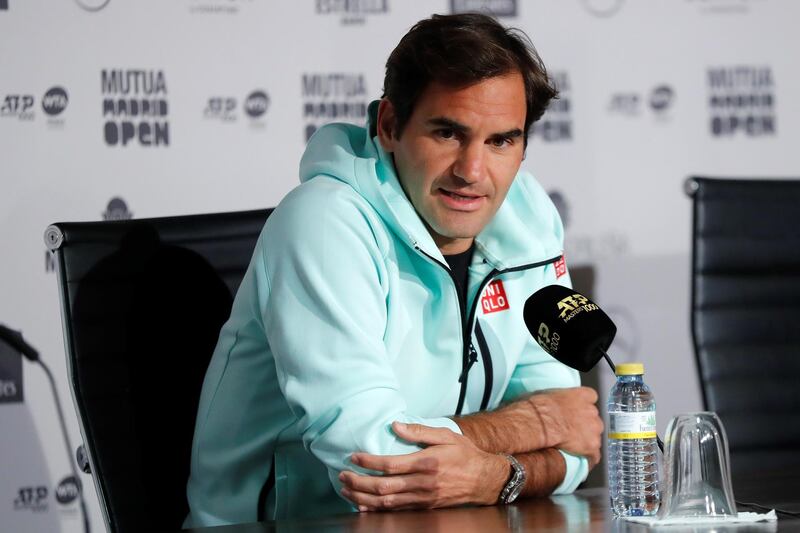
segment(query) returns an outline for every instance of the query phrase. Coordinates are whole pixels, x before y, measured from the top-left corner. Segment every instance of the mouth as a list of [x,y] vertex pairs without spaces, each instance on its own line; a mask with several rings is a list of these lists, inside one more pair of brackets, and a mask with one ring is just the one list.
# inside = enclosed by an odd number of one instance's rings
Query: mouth
[[480,208],[485,200],[486,196],[465,192],[456,192],[440,188],[438,191],[443,203],[452,209],[460,211],[473,211]]

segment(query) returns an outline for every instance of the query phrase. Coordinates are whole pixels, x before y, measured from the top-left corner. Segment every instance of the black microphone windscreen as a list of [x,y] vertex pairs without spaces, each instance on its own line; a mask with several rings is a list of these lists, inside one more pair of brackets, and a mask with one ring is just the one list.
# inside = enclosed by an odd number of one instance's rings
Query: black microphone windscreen
[[583,372],[589,371],[609,348],[616,334],[616,327],[607,314],[589,299],[573,289],[559,285],[551,285],[542,288],[527,299],[524,308],[524,321],[531,335],[544,350],[556,359],[566,365]]

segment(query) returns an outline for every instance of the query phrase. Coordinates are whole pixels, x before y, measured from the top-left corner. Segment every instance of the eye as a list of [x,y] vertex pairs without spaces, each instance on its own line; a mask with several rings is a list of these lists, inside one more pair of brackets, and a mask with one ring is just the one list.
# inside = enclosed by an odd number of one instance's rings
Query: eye
[[502,148],[508,146],[514,145],[514,139],[507,137],[496,137],[489,140],[491,145],[497,148]]
[[442,128],[434,131],[435,135],[441,139],[448,140],[456,138],[456,131],[451,128]]

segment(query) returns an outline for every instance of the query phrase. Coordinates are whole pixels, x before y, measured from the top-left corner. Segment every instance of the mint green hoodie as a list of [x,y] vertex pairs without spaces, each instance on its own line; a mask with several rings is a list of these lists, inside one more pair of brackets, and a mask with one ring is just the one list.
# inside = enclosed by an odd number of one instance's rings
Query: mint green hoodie
[[[451,417],[462,402],[462,415],[495,406],[532,390],[579,386],[578,373],[551,358],[531,339],[522,319],[525,299],[545,284],[569,284],[569,276],[554,263],[562,256],[563,229],[557,213],[545,192],[529,174],[520,171],[496,215],[478,237],[469,274],[466,317],[462,318],[456,288],[442,255],[401,188],[390,157],[383,150],[368,128],[336,123],[322,128],[310,140],[300,165],[301,184],[286,196],[265,224],[210,363],[200,398],[187,491],[190,510],[185,526],[204,526],[350,511],[354,509],[339,494],[338,472],[354,468],[348,457],[357,450],[377,454],[403,454],[418,451],[420,446],[397,439],[389,427],[394,420],[460,430]],[[557,493],[571,492],[587,475],[587,460],[564,453],[568,472]],[[471,354],[478,359],[468,370],[462,401],[460,375]],[[370,121],[374,123],[376,104],[370,105]]]

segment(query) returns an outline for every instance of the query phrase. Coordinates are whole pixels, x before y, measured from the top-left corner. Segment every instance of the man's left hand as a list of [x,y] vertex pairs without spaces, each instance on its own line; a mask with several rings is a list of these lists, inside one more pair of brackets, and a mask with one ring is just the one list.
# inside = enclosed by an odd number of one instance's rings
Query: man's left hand
[[500,492],[510,476],[510,466],[506,458],[480,450],[469,439],[446,428],[435,428],[422,425],[395,422],[392,427],[396,435],[405,440],[429,446],[422,450],[408,455],[381,456],[364,453],[355,453],[350,457],[354,465],[384,473],[380,476],[360,475],[350,471],[344,471],[338,476],[343,485],[342,495],[357,505],[360,511],[414,509],[448,507],[465,504],[478,504],[487,505],[496,503]]

